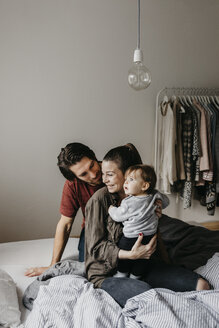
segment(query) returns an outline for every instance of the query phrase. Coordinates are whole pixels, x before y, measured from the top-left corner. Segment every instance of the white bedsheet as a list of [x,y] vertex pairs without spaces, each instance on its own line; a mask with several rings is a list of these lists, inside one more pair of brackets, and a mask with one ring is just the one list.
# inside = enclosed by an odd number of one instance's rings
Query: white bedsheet
[[[23,275],[26,269],[33,266],[45,266],[49,265],[51,260],[54,240],[53,238],[49,239],[44,239],[25,241],[5,243],[0,243],[0,268],[4,270],[12,277],[16,284],[20,310],[21,312],[21,323],[25,322],[29,312],[22,304],[22,297],[25,290],[32,281],[36,279],[36,277],[29,278]],[[78,244],[78,238],[70,238],[63,255],[63,259],[78,259],[78,252],[77,248]]]

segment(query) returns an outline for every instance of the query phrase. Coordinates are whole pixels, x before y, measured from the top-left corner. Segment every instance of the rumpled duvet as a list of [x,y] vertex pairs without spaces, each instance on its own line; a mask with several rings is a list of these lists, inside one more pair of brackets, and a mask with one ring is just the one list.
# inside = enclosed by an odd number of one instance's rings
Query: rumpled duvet
[[176,293],[166,289],[152,289],[128,300],[123,310],[104,290],[98,289],[94,289],[93,285],[84,278],[80,276],[72,275],[65,275],[53,278],[48,286],[41,286],[37,298],[34,303],[33,309],[27,319],[25,327],[28,328],[88,328],[136,328],[154,328],[175,328],[196,327],[201,328],[214,327],[218,327],[219,323],[219,290],[215,290],[195,292]]
[[27,309],[32,310],[33,306],[33,304],[38,294],[40,287],[40,286],[47,285],[50,283],[51,279],[58,276],[67,275],[73,275],[85,276],[85,267],[84,262],[80,262],[72,260],[64,260],[66,261],[61,261],[57,263],[47,270],[42,274],[35,279],[27,288],[24,293],[22,301],[23,301],[23,304]]

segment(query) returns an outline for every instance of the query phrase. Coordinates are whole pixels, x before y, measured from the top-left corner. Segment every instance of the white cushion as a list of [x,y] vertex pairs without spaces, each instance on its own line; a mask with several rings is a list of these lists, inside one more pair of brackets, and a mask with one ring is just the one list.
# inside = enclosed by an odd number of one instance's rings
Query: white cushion
[[20,323],[20,316],[21,314],[19,310],[18,297],[17,298],[16,286],[13,280],[8,273],[1,269],[0,270],[0,325],[4,327],[17,327]]

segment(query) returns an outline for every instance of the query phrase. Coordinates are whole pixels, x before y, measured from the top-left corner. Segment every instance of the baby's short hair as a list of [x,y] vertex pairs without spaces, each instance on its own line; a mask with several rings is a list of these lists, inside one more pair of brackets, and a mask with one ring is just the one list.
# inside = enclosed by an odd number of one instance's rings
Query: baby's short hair
[[153,192],[155,188],[157,179],[156,174],[153,167],[148,165],[140,164],[139,165],[135,165],[131,166],[126,170],[125,174],[126,176],[131,173],[134,172],[140,172],[140,174],[142,178],[145,182],[148,182],[150,186],[149,187],[147,190],[147,193],[153,193]]

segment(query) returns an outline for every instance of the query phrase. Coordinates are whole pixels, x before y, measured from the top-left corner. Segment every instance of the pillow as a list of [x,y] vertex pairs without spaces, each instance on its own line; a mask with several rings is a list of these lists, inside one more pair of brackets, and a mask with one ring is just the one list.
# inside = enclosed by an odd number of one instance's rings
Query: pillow
[[16,286],[13,280],[8,273],[1,269],[0,270],[0,326],[7,327],[17,327],[20,323],[20,318],[21,314],[19,310],[18,298],[17,295]]
[[207,263],[204,266],[200,267],[194,271],[196,272],[202,276],[202,277],[207,279],[207,280],[213,288],[214,289],[219,289],[219,278],[218,280],[219,274],[219,253],[215,253],[213,257],[209,259]]

